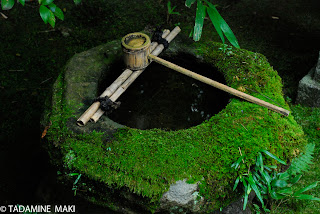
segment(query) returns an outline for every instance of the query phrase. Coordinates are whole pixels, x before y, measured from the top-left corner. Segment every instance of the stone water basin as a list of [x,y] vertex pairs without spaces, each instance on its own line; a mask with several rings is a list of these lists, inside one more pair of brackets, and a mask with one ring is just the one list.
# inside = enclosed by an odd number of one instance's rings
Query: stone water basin
[[[111,114],[103,117],[96,123],[89,123],[83,127],[76,126],[76,119],[89,107],[92,102],[124,69],[121,59],[120,40],[116,40],[75,55],[69,61],[54,85],[52,99],[49,104],[42,123],[47,124],[51,121],[51,126],[47,134],[47,148],[53,164],[57,165],[62,173],[61,178],[71,189],[75,178],[69,175],[72,171],[81,174],[77,194],[94,203],[102,205],[120,213],[199,213],[212,212],[221,208],[225,212],[241,213],[242,205],[241,200],[242,188],[232,191],[237,174],[230,166],[240,157],[239,149],[246,155],[248,163],[253,163],[259,150],[266,149],[283,159],[289,161],[294,157],[294,150],[304,145],[303,132],[292,116],[286,117],[260,106],[242,100],[183,76],[158,65],[151,65],[119,99],[123,104]],[[282,95],[281,79],[269,64],[263,55],[240,49],[229,49],[223,51],[223,44],[209,42],[204,44],[194,44],[186,39],[177,38],[161,56],[182,66],[202,74],[271,103],[265,96],[274,100],[284,108],[289,109]],[[244,172],[248,169],[240,169]]]

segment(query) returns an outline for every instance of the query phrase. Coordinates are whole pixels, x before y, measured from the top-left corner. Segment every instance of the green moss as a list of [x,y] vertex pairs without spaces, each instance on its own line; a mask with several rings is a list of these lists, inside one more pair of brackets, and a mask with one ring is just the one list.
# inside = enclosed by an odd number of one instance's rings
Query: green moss
[[[282,159],[289,161],[296,155],[295,151],[303,146],[305,142],[303,132],[292,116],[286,117],[262,107],[233,97],[230,102],[223,111],[197,126],[188,129],[176,131],[166,131],[158,129],[144,130],[129,128],[118,129],[111,141],[106,141],[103,132],[93,132],[89,134],[76,134],[66,128],[66,122],[71,115],[59,90],[63,88],[62,81],[58,80],[55,87],[54,104],[51,119],[53,124],[48,134],[51,142],[59,142],[59,148],[65,160],[65,165],[91,179],[102,183],[111,188],[126,188],[139,195],[148,197],[149,201],[146,206],[153,210],[162,195],[175,181],[187,178],[192,182],[201,181],[200,193],[207,201],[206,205],[210,209],[215,209],[227,205],[239,195],[231,191],[236,175],[230,166],[240,156],[239,149],[248,156],[248,163],[253,163],[259,149],[266,149]],[[223,52],[219,43],[208,43],[198,46],[200,54],[204,57],[206,62],[213,64],[224,74],[228,85],[264,100],[283,107],[289,109],[282,95],[281,79],[269,64],[263,55],[239,49],[233,49]],[[69,160],[72,153],[72,161]]]

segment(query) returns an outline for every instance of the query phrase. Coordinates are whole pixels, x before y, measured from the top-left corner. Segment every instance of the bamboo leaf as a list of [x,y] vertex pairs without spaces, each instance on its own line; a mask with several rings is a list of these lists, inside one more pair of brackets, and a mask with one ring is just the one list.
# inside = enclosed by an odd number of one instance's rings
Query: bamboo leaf
[[186,0],[185,2],[185,6],[189,7],[190,9],[191,5],[197,0]]
[[233,192],[235,190],[237,186],[240,181],[240,177],[238,176],[235,182],[235,184],[233,188]]
[[271,185],[272,179],[266,171],[260,171],[260,173],[265,180],[268,188],[269,192],[271,192]]
[[243,209],[244,210],[245,210],[248,200],[248,194],[245,192],[244,200]]
[[257,160],[257,164],[258,162],[261,170],[262,172],[264,168],[263,165],[263,158],[261,152],[259,152],[258,155]]
[[81,0],[74,0],[74,3],[77,5],[81,3]]
[[194,32],[193,37],[194,41],[199,41],[201,37],[202,31],[204,20],[206,13],[206,7],[203,5],[201,0],[198,0],[197,2],[196,19],[195,18]]
[[288,165],[286,163],[268,151],[266,150],[260,150],[270,157],[285,165]]
[[231,29],[219,13],[214,5],[207,1],[205,2],[208,4],[212,11],[214,11],[215,15],[215,19],[216,19],[220,26],[220,28],[226,37],[233,46],[237,48],[241,48],[240,47],[236,38]]
[[305,192],[317,186],[317,185],[319,181],[317,181],[309,185],[308,186],[301,189],[294,193],[294,196],[296,196],[301,193]]
[[237,178],[234,185],[233,190],[233,192],[236,188],[240,180],[240,177],[237,177]]
[[225,43],[225,39],[222,31],[220,25],[219,19],[217,18],[218,14],[217,15],[216,11],[209,7],[207,7],[207,11],[210,19],[216,30],[223,43]]
[[237,169],[239,166],[244,157],[245,156],[240,156],[237,161],[232,164],[231,167],[235,169]]
[[1,4],[2,10],[10,10],[14,5],[15,1],[13,0],[1,0]]
[[168,12],[170,15],[172,11],[171,5],[171,2],[169,0],[167,4]]
[[248,178],[249,179],[247,179],[250,185],[255,192],[262,205],[264,206],[264,202],[259,189],[256,184],[251,174],[250,173]]
[[315,197],[311,195],[299,194],[301,195],[296,195],[295,197],[296,199],[307,200],[311,200],[320,201],[320,198]]

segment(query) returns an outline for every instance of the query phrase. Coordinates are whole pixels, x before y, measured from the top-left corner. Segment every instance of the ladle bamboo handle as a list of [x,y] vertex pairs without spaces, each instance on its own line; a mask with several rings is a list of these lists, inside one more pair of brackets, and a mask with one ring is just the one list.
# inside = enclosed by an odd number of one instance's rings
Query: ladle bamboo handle
[[163,59],[158,57],[151,54],[147,56],[149,59],[165,66],[181,73],[193,78],[224,91],[241,98],[269,109],[279,113],[287,117],[290,113],[291,112],[287,110],[269,103],[257,98],[242,92],[230,87],[213,80],[186,69],[179,66]]

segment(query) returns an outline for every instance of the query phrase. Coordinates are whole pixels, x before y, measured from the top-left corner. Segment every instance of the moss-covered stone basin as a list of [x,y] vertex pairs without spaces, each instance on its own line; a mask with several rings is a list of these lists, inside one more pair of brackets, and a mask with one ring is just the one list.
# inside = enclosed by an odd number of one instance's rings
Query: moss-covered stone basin
[[[236,172],[229,166],[240,157],[239,150],[247,156],[248,165],[253,163],[259,150],[265,149],[289,162],[295,155],[297,149],[304,145],[303,132],[292,116],[285,117],[255,104],[233,97],[223,110],[199,125],[186,129],[174,131],[167,131],[159,129],[142,130],[123,126],[103,116],[98,123],[90,123],[83,127],[78,127],[75,122],[97,95],[99,81],[110,69],[113,62],[121,60],[120,39],[75,55],[68,63],[54,85],[52,101],[45,114],[44,124],[52,124],[47,134],[47,148],[53,163],[60,167],[62,172],[61,179],[70,183],[70,191],[76,179],[71,173],[78,173],[82,175],[76,186],[77,193],[91,201],[107,206],[115,211],[143,213],[164,211],[171,212],[185,212],[198,213],[209,212],[226,206],[240,197],[241,190],[232,192],[233,184],[237,176]],[[175,55],[178,51],[194,55],[196,60],[214,65],[223,74],[228,85],[271,103],[289,109],[283,97],[281,79],[269,64],[263,55],[240,49],[230,48],[224,49],[222,44],[209,42],[192,46],[176,41],[164,52],[168,56]],[[181,183],[191,188],[192,201],[185,204],[165,203],[168,198],[168,190]],[[266,164],[272,160],[266,159]],[[243,167],[242,172],[248,171]]]

